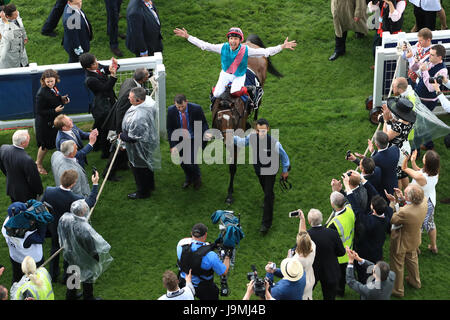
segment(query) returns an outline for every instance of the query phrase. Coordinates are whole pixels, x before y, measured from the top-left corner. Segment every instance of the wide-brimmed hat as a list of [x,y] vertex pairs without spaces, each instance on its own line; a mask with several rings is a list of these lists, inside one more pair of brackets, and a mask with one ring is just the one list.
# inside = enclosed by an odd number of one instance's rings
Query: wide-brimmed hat
[[414,110],[413,111],[414,106],[412,102],[406,98],[400,97],[401,98],[395,97],[391,97],[387,99],[387,105],[389,109],[394,115],[403,120],[408,122],[413,123],[416,121],[416,114]]
[[284,278],[290,281],[296,281],[300,279],[303,275],[304,271],[302,266],[300,262],[297,259],[293,258],[285,258],[281,263],[280,268]]

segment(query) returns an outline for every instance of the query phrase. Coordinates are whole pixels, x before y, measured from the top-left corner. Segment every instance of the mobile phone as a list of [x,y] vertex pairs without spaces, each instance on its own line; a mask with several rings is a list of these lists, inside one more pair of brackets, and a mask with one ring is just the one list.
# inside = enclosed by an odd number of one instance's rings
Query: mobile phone
[[289,212],[289,217],[294,217],[299,216],[299,212],[300,211],[297,210]]
[[94,165],[92,168],[92,173],[95,177],[97,170],[97,169]]
[[409,153],[405,150],[401,150],[403,154],[407,157],[409,157]]
[[351,150],[348,150],[346,154],[346,159],[348,159],[351,155]]

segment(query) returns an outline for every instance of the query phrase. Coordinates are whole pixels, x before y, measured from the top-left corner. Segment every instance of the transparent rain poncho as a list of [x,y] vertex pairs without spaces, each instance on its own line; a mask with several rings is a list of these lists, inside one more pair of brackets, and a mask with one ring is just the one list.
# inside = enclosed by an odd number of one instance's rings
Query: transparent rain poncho
[[134,167],[141,168],[145,168],[146,167],[152,170],[159,169],[161,168],[160,140],[159,133],[158,112],[155,101],[151,97],[147,96],[145,102],[137,106],[131,106],[126,113],[123,119],[122,124],[123,131],[126,131],[129,137],[138,141],[131,143],[126,142],[126,148],[129,161]]
[[80,217],[72,213],[68,212],[60,218],[58,226],[58,231],[60,246],[64,248],[63,255],[65,260],[71,265],[77,265],[80,269],[80,282],[93,283],[109,266],[113,259],[109,253],[111,246],[94,230],[85,217]]
[[409,133],[408,139],[411,145],[411,149],[420,149],[420,145],[424,144],[429,141],[439,138],[446,135],[450,133],[450,127],[448,126],[442,121],[431,111],[423,104],[418,96],[412,88],[409,85],[404,96],[414,103],[414,110],[416,113],[416,121],[413,126],[413,130]]

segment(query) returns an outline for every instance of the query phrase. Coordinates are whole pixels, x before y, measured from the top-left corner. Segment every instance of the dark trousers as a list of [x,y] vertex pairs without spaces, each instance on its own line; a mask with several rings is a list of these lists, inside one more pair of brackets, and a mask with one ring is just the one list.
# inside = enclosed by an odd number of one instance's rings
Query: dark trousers
[[147,168],[137,168],[132,166],[131,168],[135,179],[137,189],[136,192],[138,197],[148,197],[150,194],[155,188],[154,178],[154,174],[153,171]]
[[107,139],[108,134],[108,130],[102,129],[103,124],[105,120],[106,116],[102,117],[94,118],[94,120],[93,129],[97,128],[99,134],[98,134],[96,142],[94,146],[94,151],[96,151],[101,150],[103,159],[104,158],[108,158],[110,153],[110,144],[108,140]]
[[[83,299],[86,300],[92,300],[94,299],[93,290],[93,283],[82,282],[81,284],[83,292]],[[66,292],[66,300],[76,300],[77,289],[67,289]]]
[[[335,300],[337,289],[337,282],[327,282],[320,280],[323,297],[323,300]],[[314,289],[318,282],[316,278],[316,281],[313,288]]]
[[54,31],[54,30],[57,26],[60,19],[64,11],[64,9],[67,3],[67,0],[57,0],[50,13],[46,21],[43,26],[41,31],[45,33],[48,33]]
[[419,30],[426,27],[433,31],[435,30],[437,11],[426,11],[419,7],[414,6],[414,15],[416,20],[417,30]]
[[339,53],[345,53],[346,51],[346,45],[347,31],[344,31],[342,37],[339,37],[335,36],[335,51]]
[[376,49],[377,46],[381,46],[382,44],[382,39],[378,33],[376,32],[375,32],[373,40],[372,51],[374,57],[375,57]]
[[[124,170],[128,169],[128,159],[126,150],[119,150],[113,165],[111,169],[109,177],[113,177],[116,173],[116,171],[120,170]],[[106,176],[108,170],[113,158],[116,149],[114,147],[110,154],[107,165],[102,174],[103,178]]]
[[[57,228],[58,222],[60,217],[55,217],[55,221],[49,224],[48,225],[48,229],[51,235],[51,247],[50,256],[51,256],[57,251],[60,249],[59,241],[58,237]],[[56,282],[60,273],[59,263],[59,259],[60,253],[53,258],[50,262],[49,272],[52,278],[52,281]]]
[[344,296],[345,292],[346,279],[346,275],[347,263],[341,263],[343,264],[339,264],[340,270],[340,278],[337,287],[337,294],[341,296]]
[[[10,259],[12,266],[12,280],[11,285],[12,283],[20,281],[24,274],[23,274],[21,266],[21,263],[19,263],[15,261],[10,257]],[[39,268],[44,262],[44,257],[38,262],[36,262],[36,267]]]
[[73,49],[69,50],[71,51],[65,51],[68,53],[69,57],[68,63],[74,63],[79,62],[79,56],[74,53]]
[[262,225],[263,225],[269,228],[271,227],[273,218],[273,211],[275,195],[273,190],[275,182],[276,175],[257,175],[258,179],[264,193],[264,203],[263,210]]
[[[196,164],[196,159],[197,151],[199,150],[194,150],[194,140],[191,140],[191,144],[190,157],[188,156],[186,160],[181,162],[181,167],[183,170],[185,174],[185,182],[192,183],[196,181],[201,178],[201,174],[200,169],[198,164]],[[183,150],[181,150],[179,154],[181,159],[183,159],[184,155]]]
[[107,14],[107,33],[109,37],[110,48],[118,48],[118,23],[119,19],[120,7],[122,3],[122,0],[104,0]]
[[[219,289],[215,283],[213,279],[212,279],[208,281],[201,281],[195,289],[195,297],[196,297],[200,300],[219,300]],[[179,282],[179,287],[181,288],[185,287],[186,283],[185,279],[180,277]]]

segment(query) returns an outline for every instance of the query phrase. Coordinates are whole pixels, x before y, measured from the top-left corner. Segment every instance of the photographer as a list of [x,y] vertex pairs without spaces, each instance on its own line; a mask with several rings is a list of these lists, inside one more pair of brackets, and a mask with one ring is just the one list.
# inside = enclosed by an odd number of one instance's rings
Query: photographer
[[203,223],[198,223],[193,226],[191,234],[192,238],[185,238],[180,240],[177,245],[177,263],[179,268],[180,288],[184,288],[186,281],[186,276],[192,268],[192,280],[195,290],[195,296],[201,300],[219,300],[219,289],[214,282],[214,272],[221,276],[227,274],[230,266],[230,256],[233,252],[227,251],[223,261],[222,262],[217,254],[213,250],[215,245],[206,242],[208,228]]
[[[264,281],[264,296],[262,296],[258,295],[258,296],[260,299],[261,300],[275,300],[272,296],[270,292],[270,285],[266,278]],[[255,280],[253,278],[247,285],[247,290],[242,300],[250,300],[250,298],[255,292],[255,287],[254,289],[255,284]]]
[[[266,272],[266,277],[268,280],[271,287],[271,295],[276,300],[303,300],[303,294],[306,283],[306,275],[300,262],[295,258],[285,258],[281,263],[280,268],[273,269],[273,262],[268,262],[265,268]],[[273,280],[274,274],[282,279],[275,284],[273,284]]]
[[440,89],[441,84],[446,87],[450,89],[450,82],[447,77],[443,76],[439,76],[435,78],[434,77],[434,82],[431,83],[436,93],[438,99],[441,104],[442,108],[448,113],[450,113],[450,102],[442,92]]

